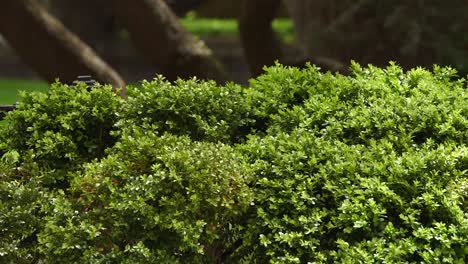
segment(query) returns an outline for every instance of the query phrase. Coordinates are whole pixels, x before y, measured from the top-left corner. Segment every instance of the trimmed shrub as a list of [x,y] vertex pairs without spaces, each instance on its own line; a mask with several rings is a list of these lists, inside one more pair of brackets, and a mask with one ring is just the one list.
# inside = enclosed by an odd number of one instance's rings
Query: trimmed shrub
[[13,152],[7,152],[0,161],[0,263],[33,263],[37,256],[37,235],[43,227],[43,214],[41,209],[43,205],[47,203],[50,190],[43,187],[43,183],[44,179],[43,174],[36,164],[32,163],[29,159],[25,159],[19,164],[19,156]]
[[[108,89],[71,88],[57,84],[48,94],[27,95],[19,110],[9,115],[9,127],[3,129],[1,147],[5,153],[0,161],[0,261],[8,263],[57,262],[125,263],[361,263],[385,262],[468,263],[468,148],[468,98],[466,80],[458,78],[454,69],[435,66],[433,72],[420,68],[405,72],[393,63],[384,69],[352,63],[350,76],[320,72],[318,68],[309,65],[303,70],[277,65],[270,68],[246,88],[231,84],[221,88],[212,82],[189,80],[170,83],[159,77],[129,90],[129,99],[124,103]],[[59,177],[65,179],[60,185],[53,182]],[[105,128],[102,134],[97,132],[100,126]]]
[[60,83],[54,83],[47,92],[22,93],[21,103],[15,111],[9,113],[6,119],[8,124],[2,132],[3,148],[9,151],[17,151],[22,157],[25,152],[31,152],[36,162],[45,167],[55,168],[68,167],[103,156],[105,149],[113,145],[116,139],[109,135],[117,118],[116,114],[122,104],[122,100],[113,92],[111,86],[99,86],[89,89],[84,82],[71,87]]
[[[468,167],[468,97],[465,80],[457,78],[453,69],[435,67],[433,74],[420,68],[405,73],[394,64],[384,69],[372,67],[363,68],[353,63],[351,77],[319,73],[314,70],[296,71],[297,75],[306,76],[311,73],[316,84],[303,91],[303,103],[287,104],[270,114],[271,122],[265,137],[252,136],[249,141],[236,147],[248,157],[255,170],[256,183],[253,187],[256,213],[247,229],[244,247],[253,257],[250,261],[282,263],[326,262],[349,263],[390,262],[466,263],[468,254],[468,220],[466,183]],[[263,79],[281,77],[262,76]],[[272,71],[282,71],[281,67]]]
[[465,242],[468,238],[467,212],[463,202],[467,197],[466,188],[459,182],[466,182],[468,159],[466,146],[458,146],[454,144],[436,145],[431,141],[401,153],[392,143],[386,140],[373,141],[370,145],[349,145],[340,141],[333,141],[314,136],[304,129],[298,129],[290,133],[279,133],[270,137],[251,139],[247,145],[240,147],[249,154],[258,178],[254,186],[256,213],[249,225],[245,247],[254,250],[255,258],[260,262],[270,260],[274,262],[301,263],[306,261],[352,263],[358,261],[365,262],[441,262],[445,259],[452,263],[456,262],[463,263],[468,253]]
[[223,87],[217,86],[215,82],[192,79],[188,80],[178,80],[173,84],[159,76],[150,82],[144,80],[138,88],[133,87],[129,89],[127,104],[123,113],[123,123],[119,126],[123,128],[130,123],[138,125],[148,124],[157,128],[160,133],[167,132],[176,135],[187,135],[194,140],[201,140],[215,142],[219,141],[227,143],[238,142],[246,136],[254,126],[252,106],[246,98],[246,90],[236,84],[228,84]]
[[149,263],[155,261],[171,262],[182,261],[209,263],[217,261],[232,244],[239,227],[240,217],[250,204],[252,196],[247,186],[250,177],[241,160],[236,156],[231,147],[222,144],[204,143],[192,143],[188,137],[180,137],[167,134],[158,137],[153,131],[136,129],[132,133],[124,134],[121,141],[111,150],[112,154],[100,161],[86,165],[84,171],[74,176],[68,195],[62,193],[54,198],[45,221],[45,229],[37,236],[46,260],[106,261]]

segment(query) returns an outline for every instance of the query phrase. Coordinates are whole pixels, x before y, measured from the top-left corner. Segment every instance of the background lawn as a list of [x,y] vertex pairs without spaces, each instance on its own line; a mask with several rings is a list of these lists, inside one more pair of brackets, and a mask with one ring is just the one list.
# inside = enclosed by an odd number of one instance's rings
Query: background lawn
[[19,101],[19,91],[28,91],[26,92],[35,91],[44,91],[48,88],[48,84],[42,81],[26,80],[4,79],[0,79],[0,104],[12,104]]
[[[190,32],[201,37],[218,36],[228,36],[239,37],[238,21],[234,19],[201,18],[188,15],[181,20],[183,26]],[[273,20],[272,26],[274,30],[282,40],[289,43],[293,41],[295,37],[294,27],[291,19],[285,18],[281,18]]]
[[[44,91],[48,89],[48,84],[42,81],[26,80],[4,79],[0,79],[0,105],[11,105],[20,100],[19,91],[25,91],[29,92],[34,91]],[[0,120],[0,127],[1,127],[6,125],[6,121]]]

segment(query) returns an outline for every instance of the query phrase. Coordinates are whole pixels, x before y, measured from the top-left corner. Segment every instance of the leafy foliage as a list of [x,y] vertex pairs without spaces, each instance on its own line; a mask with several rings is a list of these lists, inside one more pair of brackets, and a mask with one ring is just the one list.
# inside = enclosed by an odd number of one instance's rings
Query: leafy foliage
[[22,93],[22,102],[15,111],[10,113],[7,118],[8,125],[2,134],[3,141],[6,149],[16,151],[22,156],[27,152],[32,152],[35,161],[44,166],[56,168],[77,164],[97,158],[102,157],[106,148],[113,145],[115,141],[110,135],[113,126],[117,119],[116,113],[122,105],[122,100],[111,92],[111,86],[99,86],[89,91],[84,82],[72,87],[58,83],[54,83],[48,92]]
[[70,258],[85,261],[93,260],[121,262],[142,262],[187,260],[198,262],[210,262],[219,258],[223,248],[228,247],[235,236],[237,223],[242,212],[245,211],[251,200],[251,194],[247,186],[248,175],[243,168],[242,162],[234,153],[231,147],[221,144],[203,143],[192,143],[189,138],[169,135],[158,136],[150,131],[136,130],[129,134],[125,134],[122,140],[112,149],[111,154],[100,162],[86,165],[84,171],[74,176],[68,195],[60,194],[51,204],[50,213],[45,219],[45,228],[38,238],[47,259],[66,261]]
[[167,132],[176,135],[188,135],[194,140],[202,140],[215,142],[219,141],[227,143],[240,140],[253,125],[254,121],[251,116],[252,107],[244,98],[245,91],[239,85],[229,84],[225,87],[218,87],[215,82],[202,82],[195,79],[187,80],[179,80],[173,85],[163,77],[159,76],[150,82],[143,81],[141,87],[129,89],[129,97],[123,115],[123,123],[119,125],[125,128],[129,123],[139,125],[148,125],[155,126],[160,133]]
[[[212,82],[189,80],[170,83],[159,77],[129,90],[128,101],[120,101],[109,88],[90,89],[80,86],[72,88],[57,84],[46,94],[26,95],[19,110],[9,115],[9,126],[1,132],[3,156],[0,163],[0,260],[7,263],[55,262],[138,263],[357,263],[388,262],[464,263],[468,261],[468,186],[468,99],[465,80],[457,77],[454,69],[437,67],[431,72],[421,68],[404,72],[392,62],[387,68],[363,67],[353,62],[350,76],[322,72],[313,65],[302,70],[275,65],[245,88],[231,84],[221,87]],[[62,184],[49,184],[58,177],[65,179]],[[105,127],[104,134],[96,133],[98,127]]]

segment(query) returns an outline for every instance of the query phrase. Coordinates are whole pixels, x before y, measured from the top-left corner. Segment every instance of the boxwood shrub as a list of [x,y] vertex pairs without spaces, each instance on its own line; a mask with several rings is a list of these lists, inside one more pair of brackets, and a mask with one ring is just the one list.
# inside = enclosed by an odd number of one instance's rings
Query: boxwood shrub
[[166,80],[161,75],[150,81],[143,81],[140,86],[129,89],[129,97],[127,101],[127,107],[124,108],[122,120],[120,127],[127,127],[129,123],[139,126],[148,124],[157,128],[160,133],[168,132],[175,135],[188,135],[191,139],[215,142],[219,141],[227,143],[239,142],[255,127],[254,106],[247,98],[251,97],[249,91],[238,85],[230,83],[223,87],[218,86],[214,81],[201,81],[196,79],[184,80],[179,79],[173,84]]
[[211,263],[221,258],[223,253],[229,248],[238,235],[240,218],[250,204],[252,196],[247,184],[250,179],[249,172],[230,146],[212,143],[192,142],[189,138],[166,134],[159,136],[151,131],[134,130],[125,134],[107,157],[98,162],[87,164],[83,171],[75,175],[67,194],[61,192],[50,201],[43,231],[38,236],[41,251],[45,256],[45,260],[66,262],[71,259],[84,262],[93,261],[138,263],[189,262]]
[[21,102],[15,111],[9,113],[6,119],[8,124],[2,132],[3,148],[9,151],[16,151],[22,156],[27,152],[32,152],[35,161],[44,166],[54,168],[65,167],[102,157],[106,148],[113,145],[115,139],[109,134],[117,119],[117,113],[124,102],[111,91],[111,86],[98,86],[93,89],[89,90],[84,83],[80,83],[75,86],[69,86],[64,84],[54,83],[47,92],[41,92],[23,93]]
[[[468,99],[465,80],[457,78],[454,69],[435,67],[433,72],[418,68],[405,73],[395,63],[384,69],[352,64],[352,76],[321,74],[312,68],[304,71],[303,76],[313,73],[309,81],[316,83],[304,90],[294,89],[304,101],[290,100],[270,112],[270,124],[266,136],[251,136],[248,142],[237,147],[248,156],[255,169],[256,181],[254,188],[256,215],[251,219],[244,244],[246,252],[254,250],[254,260],[287,263],[324,262],[353,263],[388,262],[464,263],[468,260],[467,229],[466,187],[468,167]],[[294,69],[280,68],[269,69],[274,72],[283,71],[301,73]],[[281,74],[264,76],[260,79],[278,79]],[[291,90],[304,82],[277,89]]]
[[[121,100],[107,87],[88,89],[82,85],[75,88],[57,84],[48,93],[26,95],[19,109],[8,116],[9,125],[0,132],[2,157],[0,163],[0,261],[11,263],[295,263],[468,263],[468,98],[466,81],[451,68],[434,66],[432,71],[416,68],[406,72],[392,62],[387,68],[364,67],[352,62],[350,76],[322,72],[312,64],[301,70],[277,65],[265,69],[265,74],[251,81],[247,88],[232,84],[221,86],[209,81],[181,80],[171,83],[160,77],[129,89],[129,100]],[[59,184],[49,184],[56,178],[65,179]]]

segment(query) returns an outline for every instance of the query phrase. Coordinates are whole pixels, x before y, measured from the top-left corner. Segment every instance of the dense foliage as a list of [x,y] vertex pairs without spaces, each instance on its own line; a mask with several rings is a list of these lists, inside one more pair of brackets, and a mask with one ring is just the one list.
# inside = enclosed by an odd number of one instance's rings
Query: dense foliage
[[434,67],[432,72],[419,68],[406,72],[393,64],[384,69],[353,64],[350,77],[323,72],[312,66],[302,70],[275,65],[245,87],[229,84],[221,87],[212,82],[189,80],[171,83],[160,77],[129,89],[129,100],[120,100],[107,86],[88,89],[82,85],[74,87],[56,84],[47,93],[25,94],[21,107],[7,117],[8,125],[1,131],[0,192],[0,258],[2,263],[63,262],[88,263],[359,263],[385,262],[466,263],[468,259],[468,148],[468,98],[466,81],[458,77],[453,69]]
[[42,165],[55,167],[68,166],[72,164],[79,164],[102,156],[105,149],[113,144],[115,140],[110,135],[110,131],[117,120],[117,111],[122,104],[121,100],[112,93],[111,87],[101,87],[87,91],[87,86],[83,83],[73,87],[56,83],[51,86],[49,93],[35,92],[22,94],[22,103],[18,106],[18,110],[11,113],[8,119],[12,120],[2,134],[3,143],[8,150],[25,151],[33,151],[35,161]]

